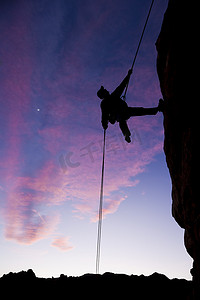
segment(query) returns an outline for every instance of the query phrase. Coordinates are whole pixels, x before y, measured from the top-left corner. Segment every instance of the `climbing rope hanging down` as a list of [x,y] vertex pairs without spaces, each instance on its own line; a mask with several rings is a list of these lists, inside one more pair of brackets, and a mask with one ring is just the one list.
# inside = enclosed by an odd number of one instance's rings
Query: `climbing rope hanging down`
[[[100,257],[101,243],[102,227],[103,207],[103,196],[104,176],[105,158],[106,138],[106,130],[104,130],[103,147],[102,169],[101,178],[100,200],[99,206],[98,223],[98,227],[97,244],[96,263],[96,274],[99,274]],[[131,68],[133,70],[134,65],[138,54],[139,50],[144,34],[148,21],[151,11],[154,1],[155,0],[152,0],[149,10],[144,26],[136,51]],[[126,99],[126,95],[129,83],[129,81],[128,81],[123,97],[124,101]]]
[[103,148],[103,154],[102,165],[101,182],[100,199],[99,207],[98,224],[98,228],[97,245],[96,263],[96,274],[99,274],[99,270],[100,256],[100,248],[101,240],[102,222],[103,204],[103,191],[104,173],[105,159],[105,155],[106,137],[106,130],[104,130]]

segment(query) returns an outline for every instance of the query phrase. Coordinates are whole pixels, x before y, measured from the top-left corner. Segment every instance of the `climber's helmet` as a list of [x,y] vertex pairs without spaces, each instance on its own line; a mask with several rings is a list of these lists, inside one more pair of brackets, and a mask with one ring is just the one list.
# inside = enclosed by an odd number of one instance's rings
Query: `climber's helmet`
[[102,86],[100,86],[102,87],[98,90],[97,95],[100,99],[103,99],[110,95],[108,91]]

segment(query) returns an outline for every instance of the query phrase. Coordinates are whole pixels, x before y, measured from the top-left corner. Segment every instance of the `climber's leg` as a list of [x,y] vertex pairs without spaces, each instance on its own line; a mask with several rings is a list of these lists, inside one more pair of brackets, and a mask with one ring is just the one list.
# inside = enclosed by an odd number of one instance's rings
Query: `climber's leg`
[[125,140],[129,143],[131,142],[130,135],[131,137],[131,133],[128,127],[126,120],[121,120],[120,122],[119,120],[119,125],[122,132],[125,137]]
[[149,108],[137,107],[129,107],[128,109],[129,117],[136,116],[152,115],[156,115],[158,111],[158,107]]

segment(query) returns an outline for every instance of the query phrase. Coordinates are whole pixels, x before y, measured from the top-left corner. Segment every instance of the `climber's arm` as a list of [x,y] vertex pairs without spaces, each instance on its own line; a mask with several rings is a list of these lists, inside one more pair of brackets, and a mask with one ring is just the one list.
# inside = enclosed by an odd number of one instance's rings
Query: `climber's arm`
[[112,96],[116,97],[120,97],[121,96],[123,92],[126,87],[126,86],[129,81],[130,77],[132,73],[132,69],[131,68],[128,72],[128,74],[117,88],[113,91]]

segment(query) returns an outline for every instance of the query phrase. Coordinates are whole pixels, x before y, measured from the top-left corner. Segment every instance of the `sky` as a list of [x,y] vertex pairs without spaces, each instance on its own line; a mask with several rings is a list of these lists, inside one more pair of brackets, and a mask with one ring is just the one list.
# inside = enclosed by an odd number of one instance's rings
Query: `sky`
[[[101,173],[103,133],[101,122],[100,102],[96,94],[101,85],[112,92],[126,75],[131,65],[151,1],[147,0],[14,0],[3,0],[0,5],[0,99],[1,103],[0,118],[0,231],[1,254],[0,276],[10,272],[32,269],[38,277],[56,277],[62,274],[77,276],[86,273],[95,273],[97,226]],[[161,112],[154,116],[132,117],[128,122],[132,135],[132,144],[125,143],[117,123],[107,128],[105,168],[103,220],[100,268],[101,273],[108,272],[149,275],[155,272],[163,273],[170,278],[182,278],[191,279],[190,272],[192,261],[185,249],[183,239],[184,232],[173,219],[171,213],[171,183],[163,151],[163,117]],[[127,102],[129,106],[155,107],[162,96],[156,71],[156,55],[155,43],[159,33],[168,0],[155,1],[149,21],[134,68],[127,94]]]

